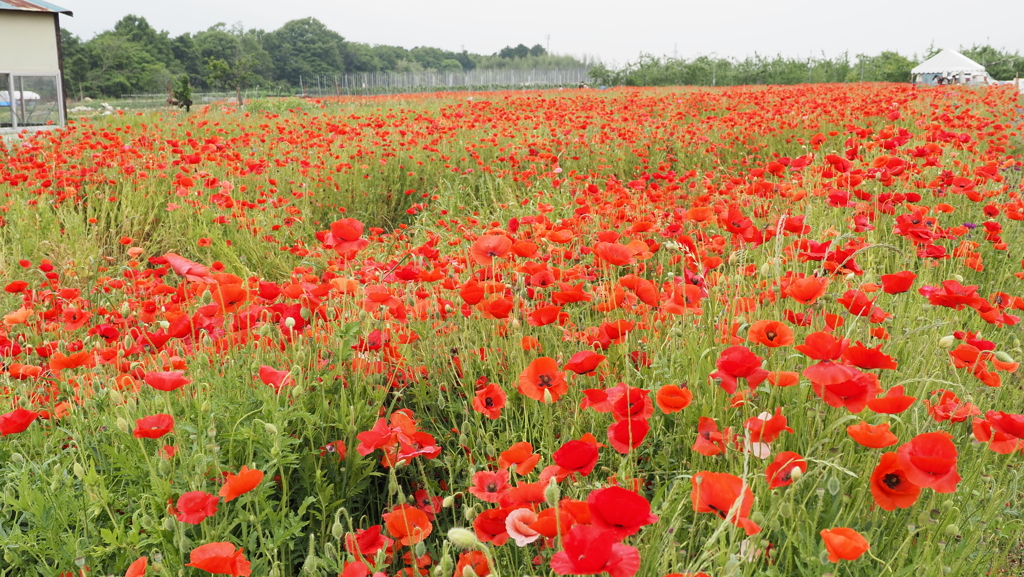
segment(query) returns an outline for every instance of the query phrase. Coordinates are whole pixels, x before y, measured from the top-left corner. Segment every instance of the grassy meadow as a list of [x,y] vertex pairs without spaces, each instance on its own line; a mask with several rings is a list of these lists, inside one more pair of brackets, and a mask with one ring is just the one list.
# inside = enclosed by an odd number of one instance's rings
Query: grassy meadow
[[857,84],[712,89],[578,90],[253,102],[244,110],[211,105],[192,111],[127,112],[77,120],[67,128],[0,146],[0,576],[429,575],[438,577],[575,575],[719,577],[1021,575],[1024,438],[1020,317],[1024,308],[1024,135],[1019,94],[1009,89]]

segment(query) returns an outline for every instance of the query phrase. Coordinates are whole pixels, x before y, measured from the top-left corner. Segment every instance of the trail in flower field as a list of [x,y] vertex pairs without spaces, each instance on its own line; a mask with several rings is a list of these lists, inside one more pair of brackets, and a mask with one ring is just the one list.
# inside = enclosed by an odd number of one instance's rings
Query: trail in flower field
[[1022,535],[1019,482],[1024,425],[1018,366],[1024,273],[1021,127],[1017,92],[865,84],[689,90],[563,91],[252,103],[246,111],[206,107],[197,114],[154,113],[89,120],[0,149],[0,240],[2,397],[0,534],[6,567],[20,575],[179,574],[498,575],[502,574],[719,575],[963,575],[1009,571]]

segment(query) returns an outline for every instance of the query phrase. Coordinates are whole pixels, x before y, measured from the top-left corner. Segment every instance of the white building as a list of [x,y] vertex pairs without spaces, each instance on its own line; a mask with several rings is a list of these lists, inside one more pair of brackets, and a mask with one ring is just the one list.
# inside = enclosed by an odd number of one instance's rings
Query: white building
[[0,133],[18,132],[22,130],[41,130],[64,125],[66,119],[59,19],[60,14],[73,15],[70,11],[42,0],[0,0]]

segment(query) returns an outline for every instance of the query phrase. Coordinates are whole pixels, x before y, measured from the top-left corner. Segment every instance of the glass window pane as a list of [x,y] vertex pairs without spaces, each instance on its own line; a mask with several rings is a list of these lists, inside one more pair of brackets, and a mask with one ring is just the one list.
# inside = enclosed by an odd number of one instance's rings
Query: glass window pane
[[12,106],[14,114],[18,127],[39,126],[50,124],[60,125],[60,103],[56,76],[13,76]]
[[9,128],[13,126],[13,121],[10,89],[10,76],[5,74],[0,74],[0,128]]

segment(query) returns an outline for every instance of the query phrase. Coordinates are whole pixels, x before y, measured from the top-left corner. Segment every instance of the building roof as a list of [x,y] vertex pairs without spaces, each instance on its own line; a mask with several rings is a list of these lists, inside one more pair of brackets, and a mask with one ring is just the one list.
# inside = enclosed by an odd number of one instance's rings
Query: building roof
[[60,7],[44,0],[0,0],[0,10],[39,12],[44,12],[65,14],[69,16],[73,16],[72,11]]
[[[960,53],[955,51],[946,49],[912,69],[912,74],[928,74],[951,73],[974,72],[985,72],[985,67]],[[1,3],[5,0],[0,0]]]

